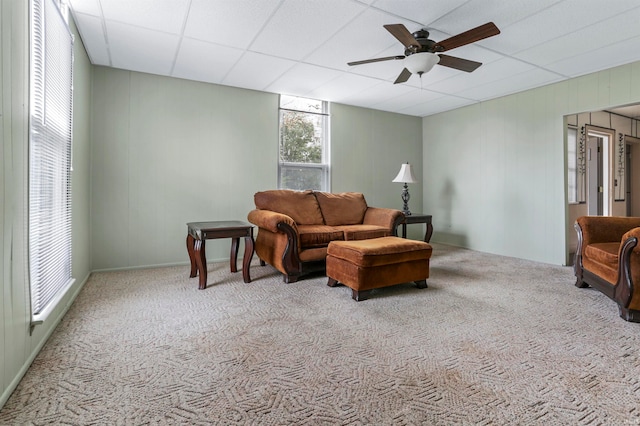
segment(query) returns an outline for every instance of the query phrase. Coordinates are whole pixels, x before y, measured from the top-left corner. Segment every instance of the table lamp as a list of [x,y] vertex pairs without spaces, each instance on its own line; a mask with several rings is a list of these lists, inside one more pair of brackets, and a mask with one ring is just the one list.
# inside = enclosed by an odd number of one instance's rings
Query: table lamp
[[408,203],[410,196],[408,189],[408,183],[416,183],[417,181],[413,173],[412,166],[408,162],[403,164],[397,176],[392,180],[395,182],[404,183],[401,197],[403,201],[403,210],[402,210],[405,215],[411,215],[409,208]]

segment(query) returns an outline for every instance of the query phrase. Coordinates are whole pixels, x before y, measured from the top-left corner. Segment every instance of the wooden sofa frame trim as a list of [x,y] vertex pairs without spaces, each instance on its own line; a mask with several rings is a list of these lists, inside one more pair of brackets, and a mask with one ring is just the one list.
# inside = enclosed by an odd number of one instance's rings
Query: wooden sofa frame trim
[[[282,222],[277,224],[277,228],[286,235],[288,241],[282,257],[282,263],[285,270],[284,279],[285,283],[292,283],[297,281],[303,275],[324,270],[327,264],[323,261],[318,261],[304,262],[300,260],[297,233],[289,224]],[[397,235],[397,228],[405,219],[401,216],[393,223],[393,235]]]
[[582,260],[583,240],[582,227],[576,222],[574,226],[578,236],[578,241],[574,264],[574,272],[577,279],[575,285],[579,288],[585,288],[590,286],[598,290],[616,302],[618,305],[620,316],[627,321],[636,322],[640,322],[640,311],[634,310],[628,308],[634,293],[634,284],[631,277],[630,264],[630,260],[631,254],[638,243],[637,237],[632,237],[624,241],[620,250],[618,261],[618,272],[617,283],[613,284],[584,268]]

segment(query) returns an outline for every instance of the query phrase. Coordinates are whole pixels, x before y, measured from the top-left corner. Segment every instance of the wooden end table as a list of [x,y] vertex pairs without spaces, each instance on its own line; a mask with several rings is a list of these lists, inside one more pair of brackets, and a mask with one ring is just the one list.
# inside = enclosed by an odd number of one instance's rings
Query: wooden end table
[[199,283],[199,289],[205,289],[207,284],[207,269],[205,249],[205,241],[209,239],[232,238],[230,257],[230,268],[231,272],[237,272],[237,257],[239,245],[239,238],[245,237],[245,248],[243,260],[243,279],[245,283],[251,282],[249,267],[254,253],[253,225],[240,221],[213,221],[209,222],[195,222],[187,223],[188,229],[188,234],[186,238],[186,243],[191,265],[190,279],[200,274]]
[[433,232],[432,219],[432,215],[427,215],[419,213],[414,213],[410,215],[405,215],[405,219],[401,222],[402,228],[402,237],[406,239],[406,230],[407,224],[417,224],[422,223],[426,224],[426,229],[425,233],[424,242],[429,243],[431,237]]

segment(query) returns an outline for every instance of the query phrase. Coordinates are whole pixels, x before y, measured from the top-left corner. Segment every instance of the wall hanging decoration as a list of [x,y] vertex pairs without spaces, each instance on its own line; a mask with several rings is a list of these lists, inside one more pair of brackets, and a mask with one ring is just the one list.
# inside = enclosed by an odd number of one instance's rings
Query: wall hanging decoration
[[578,143],[577,158],[577,165],[576,163],[579,179],[578,202],[582,203],[586,201],[586,196],[585,192],[586,188],[586,129],[584,125],[580,129],[580,135]]
[[617,178],[614,183],[615,185],[615,201],[624,201],[625,197],[624,179],[625,167],[625,145],[624,136],[621,132],[619,135],[617,150],[617,157],[616,172]]

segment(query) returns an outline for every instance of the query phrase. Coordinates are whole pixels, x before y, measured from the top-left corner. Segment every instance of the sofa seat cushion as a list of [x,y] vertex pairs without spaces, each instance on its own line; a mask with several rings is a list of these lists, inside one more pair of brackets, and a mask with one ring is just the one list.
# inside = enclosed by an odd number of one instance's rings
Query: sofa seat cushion
[[336,228],[325,225],[298,225],[298,230],[301,249],[304,249],[320,247],[325,247],[332,241],[337,241],[344,240],[344,232]]
[[345,225],[343,226],[337,226],[334,228],[341,230],[344,234],[344,240],[349,241],[360,240],[384,237],[392,235],[389,229],[381,226],[371,225]]
[[314,248],[302,250],[299,254],[300,260],[303,262],[312,262],[325,261],[327,254],[327,247],[322,247],[318,248]]
[[432,252],[432,247],[427,243],[390,236],[381,238],[353,241],[338,242],[335,244],[330,244],[327,250],[327,255],[344,260],[359,267],[375,267],[385,265],[430,259]]
[[324,219],[324,223],[331,226],[361,224],[363,222],[364,216],[368,206],[362,193],[349,192],[341,193],[335,193],[315,192],[316,197]]
[[587,246],[585,250],[585,256],[588,257],[594,261],[607,264],[615,268],[618,266],[618,254],[620,247],[620,242],[611,242],[609,243],[594,243]]
[[268,210],[284,214],[292,218],[297,225],[321,225],[324,223],[322,213],[319,205],[313,191],[273,190],[258,192],[254,195],[254,201],[257,209]]
[[618,257],[620,246],[620,242],[610,242],[606,243],[594,243],[590,244],[585,248],[583,260],[584,267],[588,270],[603,278],[613,284],[617,283],[618,267]]

